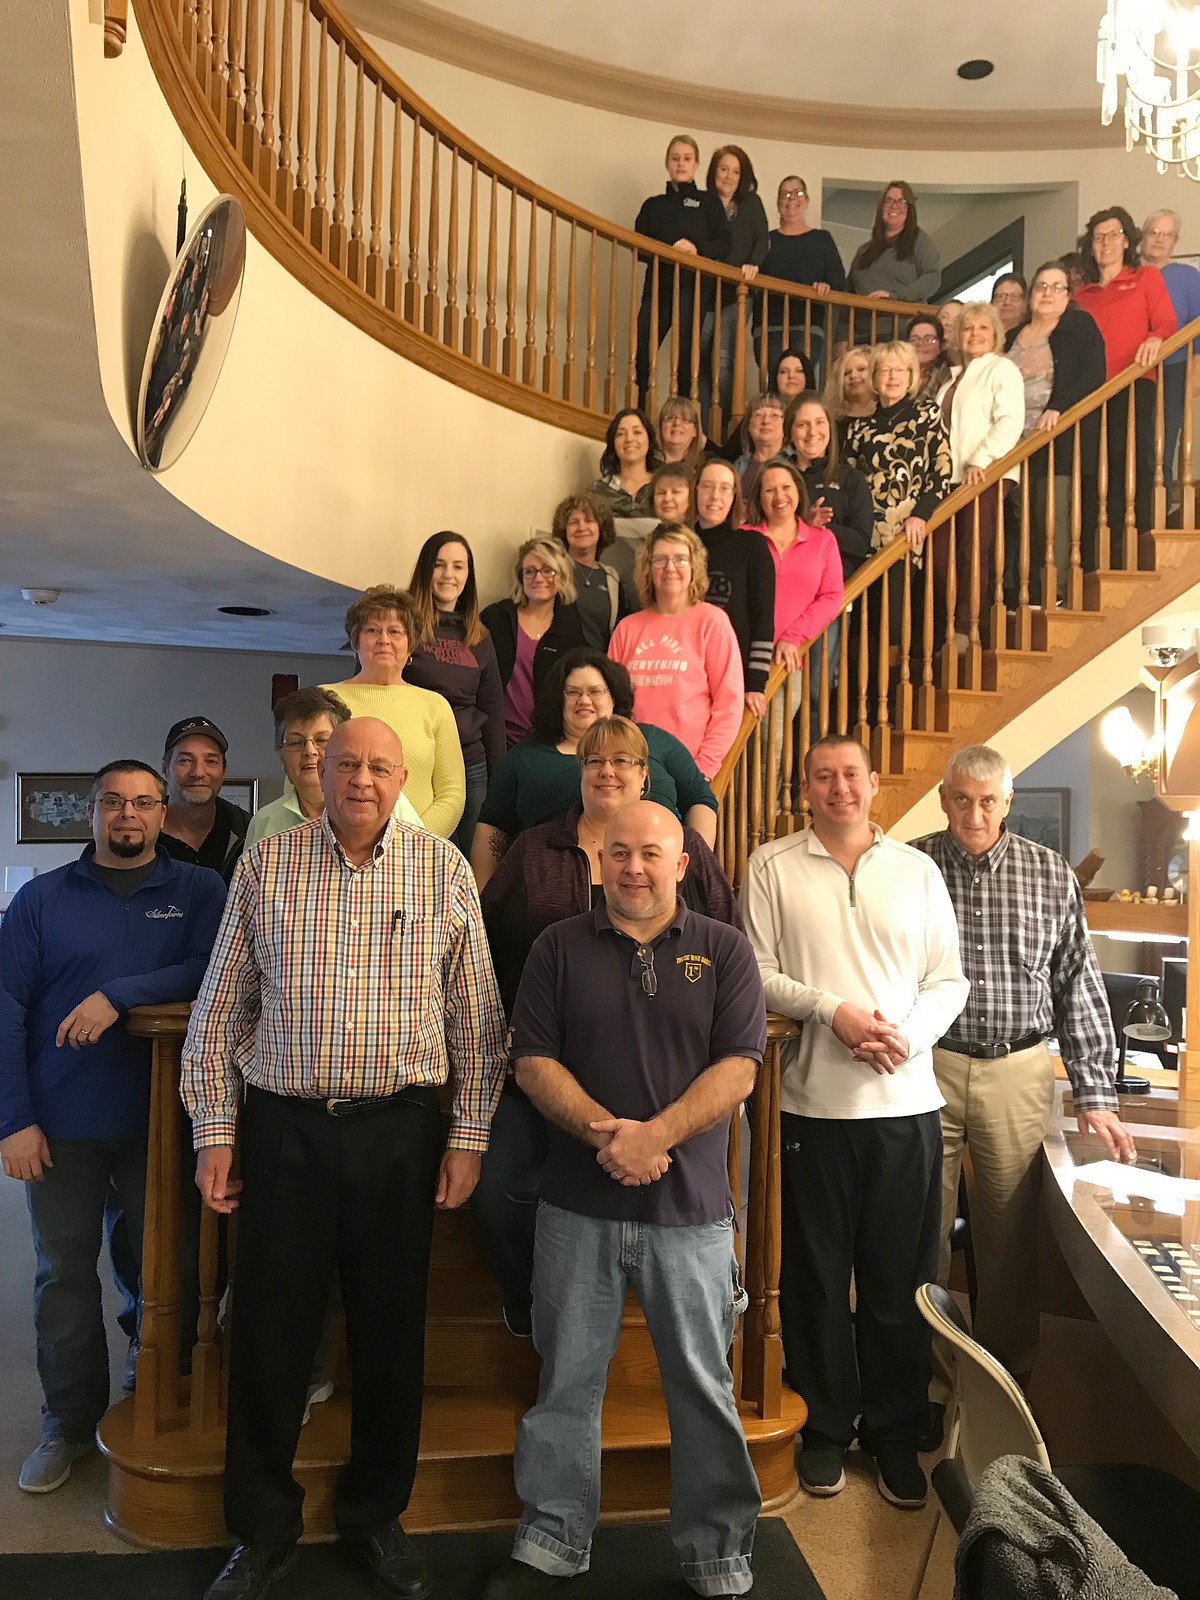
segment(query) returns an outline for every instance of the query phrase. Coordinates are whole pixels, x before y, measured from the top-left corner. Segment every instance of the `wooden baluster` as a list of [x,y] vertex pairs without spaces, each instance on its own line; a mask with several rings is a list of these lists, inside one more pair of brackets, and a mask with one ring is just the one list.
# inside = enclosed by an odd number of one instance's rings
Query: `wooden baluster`
[[804,321],[803,346],[805,354],[811,361],[812,355],[812,301],[806,297],[804,301]]
[[1180,440],[1180,471],[1181,526],[1186,529],[1196,529],[1196,487],[1193,475],[1193,436],[1194,414],[1193,386],[1194,360],[1193,340],[1186,345],[1185,367],[1184,404]]
[[730,403],[730,414],[724,421],[727,434],[735,421],[739,421],[745,414],[747,401],[745,381],[745,374],[748,344],[748,327],[750,292],[747,284],[740,280],[735,287],[737,311],[735,324],[733,380]]
[[[1154,453],[1153,528],[1165,528],[1167,523],[1167,490],[1170,480],[1172,463],[1165,462],[1164,393],[1164,364],[1160,361],[1155,368]],[[1191,396],[1185,396],[1185,405],[1191,403]]]
[[[625,405],[630,406],[641,404],[641,398],[638,393],[636,362],[638,312],[637,287],[637,257],[635,252],[631,252],[631,266],[629,300],[628,366]],[[653,386],[656,364],[652,359],[649,366],[649,381]],[[653,257],[653,266],[656,273],[658,257]],[[657,300],[652,298],[652,307],[656,306]],[[615,297],[613,303],[615,309]]]
[[420,152],[422,125],[419,117],[414,115],[412,123],[413,128],[410,178],[408,258],[403,307],[404,320],[417,324],[420,305],[420,281],[419,259],[420,237]]
[[228,64],[228,81],[224,111],[224,124],[227,138],[236,148],[239,144],[241,123],[241,103],[244,92],[243,47],[245,8],[245,0],[230,0],[227,36]]
[[[651,284],[650,312],[647,366],[647,392],[645,407],[652,421],[657,416],[658,404],[657,386],[658,352],[656,341],[658,307],[661,288],[660,258],[656,255],[651,258],[648,268]],[[639,401],[635,382],[629,392],[626,405],[636,405]],[[633,291],[631,286],[631,308],[633,303]],[[636,339],[636,329],[631,333]]]
[[982,688],[982,646],[980,624],[984,575],[982,563],[981,528],[982,495],[999,496],[999,485],[985,487],[976,496],[971,506],[971,537],[968,609],[967,649],[962,665],[961,687],[977,691]]
[[757,847],[767,836],[763,831],[764,805],[764,775],[762,755],[761,723],[756,722],[750,733],[746,748],[748,755],[745,769],[750,789],[750,819],[749,848]]
[[836,731],[845,734],[849,724],[850,634],[853,617],[862,612],[862,600],[851,603],[842,613],[842,625],[839,632],[838,655],[837,712]]
[[1123,557],[1121,565],[1124,570],[1135,570],[1138,566],[1138,532],[1136,524],[1136,479],[1137,469],[1135,423],[1136,419],[1134,386],[1131,382],[1126,392],[1125,445],[1124,475],[1125,489],[1125,500],[1123,534]]
[[1101,405],[1099,450],[1097,459],[1098,473],[1098,572],[1110,571],[1111,541],[1111,532],[1108,521],[1109,462],[1108,457],[1109,403],[1106,399]]
[[577,255],[577,222],[572,218],[570,222],[566,319],[566,341],[562,380],[562,397],[574,403],[576,388],[576,343],[578,262]]
[[931,730],[936,727],[936,706],[934,621],[935,613],[931,538],[927,537],[924,548],[924,555],[917,580],[922,586],[921,626],[922,635],[921,654],[921,682],[917,693],[916,714],[917,727]]
[[797,760],[797,753],[794,748],[795,708],[793,701],[792,674],[786,671],[777,698],[783,702],[783,723],[781,731],[781,752],[779,786],[780,790],[780,810],[776,825],[778,832],[789,835],[796,829],[796,820],[793,803],[793,777]]
[[351,225],[346,257],[347,276],[359,287],[363,287],[365,280],[364,198],[365,192],[365,65],[360,57],[357,66],[355,93],[354,127],[351,178]]
[[[770,839],[781,836],[778,829],[778,807],[779,793],[778,770],[779,752],[777,731],[781,731],[777,704],[773,697],[768,699],[766,712],[759,726],[759,748],[761,753],[764,737],[762,730],[765,723],[765,751],[763,813],[763,824],[766,838]],[[770,684],[768,680],[768,695],[770,695]]]
[[427,243],[427,276],[423,312],[423,328],[427,334],[437,337],[440,303],[439,291],[441,218],[440,211],[440,161],[441,139],[435,127],[432,132],[430,172],[429,212]]
[[692,300],[692,324],[689,337],[690,351],[690,360],[688,370],[687,394],[695,401],[698,408],[700,394],[699,383],[702,365],[701,348],[701,298],[699,281],[697,283]]
[[[275,141],[276,137],[277,54],[276,33],[276,0],[265,0],[262,63],[262,119],[254,169],[259,184],[269,194],[273,192],[276,163]],[[285,0],[285,4],[290,5],[290,0]]]
[[911,680],[912,628],[912,579],[913,567],[911,551],[904,556],[901,566],[901,607],[899,645],[898,680],[896,695],[895,725],[902,732],[913,727],[913,692]]
[[[279,148],[273,176],[275,204],[285,213],[289,215],[294,184],[292,138],[295,92],[293,53],[293,34],[296,10],[293,0],[283,0],[283,13],[279,109]],[[306,7],[298,13],[302,21],[307,11]]]
[[724,437],[724,421],[721,411],[721,398],[720,367],[723,356],[723,309],[722,294],[725,286],[723,278],[717,277],[714,282],[713,330],[710,357],[710,406],[708,418],[702,418],[702,425],[710,438],[720,439]]
[[459,158],[452,147],[450,153],[451,169],[446,268],[446,304],[443,314],[443,342],[452,347],[457,346],[460,314],[458,309],[457,276],[459,247],[458,188]]
[[[612,414],[617,408],[617,383],[616,376],[617,354],[617,317],[618,313],[617,276],[618,246],[615,238],[611,243],[609,263],[609,284],[607,325],[608,331],[603,410],[607,414]],[[631,331],[636,340],[636,325]],[[636,280],[636,265],[632,276]],[[636,323],[636,311],[632,317]]]
[[522,381],[532,387],[537,383],[537,313],[538,261],[537,222],[538,206],[536,201],[531,199],[526,281],[526,320],[525,337],[522,355]]
[[370,81],[374,105],[370,170],[369,211],[369,235],[364,277],[365,290],[373,300],[381,301],[384,285],[384,263],[382,253],[383,175],[384,160],[383,139],[383,111],[385,92],[383,84],[373,78]]
[[478,182],[478,162],[472,159],[469,207],[467,256],[467,282],[466,313],[463,321],[462,350],[470,359],[476,359],[479,329],[477,310],[478,240],[477,200]]
[[597,327],[597,282],[599,237],[592,229],[589,234],[586,346],[582,399],[583,406],[591,411],[597,409],[596,331]]
[[185,55],[189,61],[194,62],[198,29],[197,22],[197,0],[183,0],[182,11],[179,26],[179,32]]
[[344,271],[346,264],[348,239],[345,218],[346,162],[346,126],[345,39],[339,41],[336,65],[336,83],[333,152],[333,201],[329,248],[329,259],[336,268]]
[[748,857],[749,803],[749,763],[745,760],[746,752],[744,749],[737,776],[741,779],[736,785],[736,843],[734,883],[740,884],[744,879]]
[[[791,341],[790,337],[791,319],[791,297],[788,293],[782,296],[783,302],[783,318],[781,332],[781,349],[789,348]],[[766,315],[767,298],[764,294],[764,326],[767,320]],[[766,387],[769,380],[769,372],[761,385],[762,389]]]
[[[209,78],[209,101],[220,122],[224,127],[229,89],[230,64],[229,59],[229,18],[230,0],[213,0],[213,66]],[[307,14],[306,10],[301,12],[302,19]]]
[[883,773],[892,771],[891,750],[890,699],[891,609],[891,582],[881,583],[881,603],[877,675],[876,727],[869,743],[877,770]]
[[882,579],[877,578],[863,596],[863,624],[860,630],[857,684],[857,722],[854,736],[862,743],[869,746],[869,726],[868,705],[870,662],[871,600],[876,605],[887,605],[887,594],[886,573]]
[[392,137],[389,206],[389,247],[384,286],[384,302],[389,311],[399,313],[402,301],[401,252],[400,246],[402,223],[402,131],[403,111],[399,100],[392,100]]
[[219,1234],[217,1213],[202,1205],[199,1216],[198,1281],[199,1299],[195,1342],[192,1348],[189,1417],[189,1427],[192,1432],[203,1433],[219,1427],[221,1407],[221,1350],[218,1340]]
[[830,630],[828,624],[809,651],[810,660],[813,648],[819,650],[819,663],[817,671],[817,733],[820,738],[829,731],[830,721],[830,685],[831,679],[829,658],[831,646]]
[[802,761],[805,752],[811,747],[813,740],[811,709],[812,705],[812,655],[811,647],[803,651],[798,675],[800,680],[799,695],[797,738],[799,757]]
[[1007,616],[1004,593],[1004,578],[1006,558],[1006,527],[1004,513],[1004,502],[1002,498],[998,504],[993,550],[992,577],[993,583],[990,619],[990,646],[994,651],[1007,648]]
[[[681,292],[680,269],[677,263],[669,263],[671,277],[671,301],[672,311],[669,344],[669,363],[666,395],[674,395],[681,392],[678,383],[678,373],[682,350],[682,331],[680,327],[681,307]],[[650,414],[653,420],[657,418],[658,410],[657,396],[651,403]]]
[[1044,611],[1048,612],[1057,608],[1058,582],[1056,545],[1057,522],[1056,515],[1054,457],[1052,448],[1044,452],[1045,465],[1044,522],[1045,533],[1044,544],[1044,562],[1042,574],[1042,600]]
[[245,0],[244,79],[245,92],[243,105],[241,133],[238,145],[242,160],[253,174],[256,170],[256,154],[258,145],[260,48],[259,0]]
[[209,93],[213,71],[213,0],[200,0],[197,19],[197,31],[195,51],[195,74],[202,93],[207,97]]
[[1082,542],[1082,499],[1081,428],[1077,422],[1072,429],[1072,462],[1070,512],[1071,518],[1070,545],[1070,566],[1067,589],[1067,603],[1071,610],[1081,610],[1083,601]]
[[327,58],[328,32],[328,19],[323,17],[321,21],[318,52],[315,157],[315,180],[314,199],[310,217],[309,232],[312,245],[323,255],[327,255],[329,246],[329,220],[327,206],[328,97]]
[[[957,579],[957,515],[945,521],[941,531],[947,542],[947,553],[945,588],[945,624],[941,668],[941,684],[944,689],[955,689],[959,683],[956,643]],[[931,547],[928,553],[932,561],[933,551]]]
[[1032,615],[1030,603],[1031,541],[1031,509],[1032,485],[1030,463],[1027,457],[1020,465],[1021,509],[1019,531],[1017,613],[1012,647],[1021,652],[1032,649]]
[[499,338],[497,326],[498,238],[498,180],[496,174],[492,172],[490,197],[485,319],[482,354],[483,364],[493,369],[498,365],[499,351]]
[[758,378],[757,391],[761,393],[766,390],[769,382],[767,308],[767,294],[763,291],[760,304],[761,322],[758,357]]
[[541,384],[543,392],[552,395],[557,392],[558,368],[556,348],[557,344],[557,217],[553,211],[548,211],[549,230],[546,289],[545,335]]
[[502,349],[502,369],[505,375],[511,378],[517,375],[517,355],[516,322],[518,246],[517,239],[517,195],[514,187],[510,192],[506,294],[506,316],[505,333]]
[[870,343],[872,346],[879,342],[877,327],[877,312],[873,309],[869,312],[870,330]]

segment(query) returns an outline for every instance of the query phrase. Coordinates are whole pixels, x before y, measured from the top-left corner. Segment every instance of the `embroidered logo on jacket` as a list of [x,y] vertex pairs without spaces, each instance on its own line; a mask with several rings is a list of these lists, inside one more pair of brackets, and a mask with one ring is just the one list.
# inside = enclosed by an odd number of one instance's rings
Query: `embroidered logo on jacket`
[[169,905],[165,908],[154,908],[146,911],[145,916],[151,919],[160,920],[183,919],[183,913],[179,908],[173,905]]
[[687,954],[676,957],[676,964],[683,966],[685,979],[690,983],[697,983],[703,974],[703,969],[712,966],[711,959],[706,956],[695,954]]

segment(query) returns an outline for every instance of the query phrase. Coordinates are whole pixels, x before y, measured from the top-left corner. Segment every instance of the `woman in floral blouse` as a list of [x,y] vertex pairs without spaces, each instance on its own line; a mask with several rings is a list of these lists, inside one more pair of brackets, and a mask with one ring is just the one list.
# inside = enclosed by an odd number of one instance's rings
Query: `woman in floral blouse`
[[874,509],[873,547],[878,550],[902,534],[916,553],[924,544],[927,520],[950,487],[952,464],[947,428],[936,405],[917,397],[921,385],[919,364],[912,346],[905,341],[890,341],[873,347],[870,378],[879,403],[873,414],[850,420],[842,457],[863,474],[871,490]]

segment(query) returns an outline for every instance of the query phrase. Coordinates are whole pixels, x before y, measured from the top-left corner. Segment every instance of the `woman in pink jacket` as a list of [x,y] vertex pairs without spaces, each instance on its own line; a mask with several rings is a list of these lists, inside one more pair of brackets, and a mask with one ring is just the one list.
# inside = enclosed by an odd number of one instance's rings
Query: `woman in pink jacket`
[[[842,564],[836,538],[828,527],[807,523],[808,497],[804,481],[794,464],[781,456],[764,465],[749,497],[748,524],[765,537],[776,568],[774,661],[795,672],[801,665],[801,645],[819,636],[841,609],[843,590]],[[811,669],[818,671],[818,658],[814,656]]]
[[737,733],[742,717],[744,684],[740,647],[726,612],[704,601],[708,586],[706,550],[695,533],[680,523],[660,523],[648,536],[636,559],[635,580],[644,609],[617,622],[607,654],[627,667],[635,690],[634,718],[668,730],[686,746],[706,778],[713,779]]

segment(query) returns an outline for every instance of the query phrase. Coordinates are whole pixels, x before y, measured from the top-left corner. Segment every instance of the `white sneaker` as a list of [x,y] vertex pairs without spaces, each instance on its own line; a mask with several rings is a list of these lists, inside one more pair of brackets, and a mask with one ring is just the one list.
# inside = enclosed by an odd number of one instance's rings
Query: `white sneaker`
[[312,1405],[326,1402],[334,1392],[334,1384],[328,1380],[310,1388],[307,1394],[302,1426],[306,1426],[310,1419]]
[[56,1438],[43,1441],[24,1461],[18,1479],[18,1487],[25,1492],[42,1494],[51,1492],[62,1486],[70,1476],[74,1462],[94,1449],[93,1443],[79,1444]]

